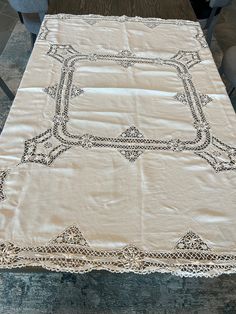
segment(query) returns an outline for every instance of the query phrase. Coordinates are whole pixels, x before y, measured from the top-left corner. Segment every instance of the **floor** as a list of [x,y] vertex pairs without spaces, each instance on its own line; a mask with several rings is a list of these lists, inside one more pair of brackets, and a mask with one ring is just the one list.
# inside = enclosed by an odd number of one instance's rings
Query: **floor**
[[[82,275],[55,273],[24,273],[18,272],[6,272],[0,273],[0,313],[9,314],[51,314],[55,313],[62,314],[90,314],[94,313],[109,314],[157,313],[166,314],[236,314],[236,275],[222,276],[213,279],[203,278],[181,278],[166,274],[152,274],[143,276],[131,274],[114,274],[106,272],[93,272]],[[16,91],[31,52],[30,37],[18,20],[16,13],[9,7],[7,0],[0,0],[0,72],[12,90]],[[216,34],[220,47],[224,52],[230,46],[236,43],[236,0],[233,0],[232,7],[225,9],[217,25]],[[0,90],[0,133],[12,104]],[[236,95],[233,101],[236,105]]]
[[113,274],[108,272],[94,271],[90,273],[81,275],[52,273],[15,273],[9,272],[0,274],[0,313],[9,314],[137,314],[236,314],[236,276],[223,276],[211,279],[207,278],[181,278],[166,274],[134,275],[136,274]]
[[17,21],[18,21],[18,16],[16,12],[11,8],[7,0],[0,0],[0,55],[4,49],[15,26]]

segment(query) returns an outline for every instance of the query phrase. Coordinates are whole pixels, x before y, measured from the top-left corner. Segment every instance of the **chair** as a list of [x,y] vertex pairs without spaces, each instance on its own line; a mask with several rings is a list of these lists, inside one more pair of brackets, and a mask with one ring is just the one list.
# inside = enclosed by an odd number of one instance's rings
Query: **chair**
[[225,74],[224,75],[230,84],[230,85],[228,92],[230,97],[234,91],[236,87],[236,46],[233,46],[229,48],[224,55],[221,66],[219,70],[219,71],[221,75]]
[[8,97],[10,100],[14,100],[15,95],[14,97],[14,95],[8,87],[1,77],[0,78],[0,87],[3,91]]
[[229,5],[233,1],[231,0],[210,0],[209,3],[209,7],[212,8],[211,12],[207,20],[206,27],[205,27],[207,30],[207,37],[206,39],[209,46],[210,46],[213,34],[213,33],[219,14],[217,14],[221,8],[222,8]]
[[44,16],[48,9],[48,0],[8,0],[11,6],[19,13],[20,13],[19,16],[21,16],[25,26],[27,30],[31,33],[31,37],[32,43],[33,45],[39,31],[41,23],[44,17]]

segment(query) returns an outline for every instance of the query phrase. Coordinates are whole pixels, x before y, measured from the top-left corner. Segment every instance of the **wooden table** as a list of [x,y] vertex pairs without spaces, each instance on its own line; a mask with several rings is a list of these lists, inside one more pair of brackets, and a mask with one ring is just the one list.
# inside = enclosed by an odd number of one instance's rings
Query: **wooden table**
[[184,19],[189,20],[196,21],[196,17],[189,0],[49,0],[49,8],[48,13],[51,14],[63,13],[76,14],[89,14],[112,15],[120,16],[123,15],[131,16],[152,17],[162,18],[169,19]]

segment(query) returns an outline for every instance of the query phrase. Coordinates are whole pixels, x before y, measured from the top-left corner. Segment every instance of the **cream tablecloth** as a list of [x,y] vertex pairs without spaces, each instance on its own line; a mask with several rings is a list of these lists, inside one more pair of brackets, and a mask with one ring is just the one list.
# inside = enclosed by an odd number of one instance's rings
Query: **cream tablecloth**
[[187,21],[117,17],[56,15],[46,16],[5,127],[1,136],[0,163],[0,267],[4,269],[29,266],[39,266],[51,270],[83,273],[95,269],[103,269],[115,272],[133,272],[137,273],[166,272],[186,276],[211,276],[236,272],[236,142],[236,121],[234,112],[198,23]]

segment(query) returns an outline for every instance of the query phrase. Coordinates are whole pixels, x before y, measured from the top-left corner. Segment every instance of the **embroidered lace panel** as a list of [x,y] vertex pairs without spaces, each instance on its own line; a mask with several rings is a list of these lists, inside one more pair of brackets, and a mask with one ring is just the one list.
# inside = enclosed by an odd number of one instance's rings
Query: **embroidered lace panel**
[[[150,151],[159,151],[163,150],[175,153],[187,151],[191,151],[196,155],[204,159],[217,172],[236,169],[236,148],[228,145],[224,143],[212,134],[209,123],[206,118],[203,109],[208,103],[212,101],[212,98],[196,90],[189,71],[192,67],[201,62],[198,52],[194,51],[180,51],[169,59],[154,58],[137,56],[129,50],[123,50],[115,54],[86,53],[79,52],[70,45],[62,45],[52,44],[48,52],[48,56],[53,57],[62,64],[60,81],[51,86],[44,88],[44,92],[48,94],[55,102],[55,114],[52,119],[53,127],[32,138],[25,141],[25,146],[20,165],[21,163],[38,163],[49,166],[64,152],[75,146],[79,146],[85,149],[94,149],[98,148],[109,149],[115,149],[126,159],[131,162],[135,162],[143,153]],[[178,138],[169,139],[159,138],[161,139],[146,138],[144,134],[134,126],[130,127],[121,134],[116,137],[102,137],[97,134],[71,134],[66,127],[69,120],[69,100],[84,94],[84,89],[73,84],[73,76],[76,69],[83,61],[97,62],[97,60],[104,62],[114,62],[125,68],[139,64],[163,65],[173,67],[177,72],[179,78],[182,82],[183,86],[183,92],[178,93],[173,97],[178,101],[189,107],[193,120],[193,127],[196,131],[196,135],[194,139],[190,140],[186,140]],[[3,184],[7,176],[7,171],[2,171],[0,178],[0,201],[4,200]],[[65,90],[65,93],[61,93],[60,90]]]
[[134,17],[129,17],[124,15],[122,16],[112,16],[88,15],[81,15],[59,14],[56,15],[47,15],[42,23],[38,37],[38,40],[48,40],[48,36],[51,31],[50,30],[48,24],[50,21],[56,19],[64,21],[74,19],[78,20],[78,19],[82,21],[90,26],[94,26],[96,24],[100,22],[107,21],[111,21],[121,23],[140,23],[151,29],[154,29],[161,25],[176,25],[179,27],[188,25],[194,27],[196,30],[196,34],[194,37],[199,44],[200,44],[201,48],[209,48],[207,43],[203,32],[199,23],[191,21],[183,20],[168,19],[154,18],[143,18],[138,16]]
[[91,247],[80,231],[77,226],[71,226],[64,231],[45,245],[37,246],[19,246],[9,242],[0,243],[0,268],[15,268],[35,266],[55,271],[82,273],[94,270],[106,270],[119,273],[128,272],[143,274],[155,272],[168,272],[176,275],[183,276],[196,277],[200,276],[213,277],[223,273],[230,273],[236,271],[236,256],[231,254],[222,254],[214,253],[209,247],[197,234],[192,231],[187,232],[177,243],[174,249],[170,251],[145,251],[133,245],[129,245],[120,249],[106,250],[98,249]]
[[[148,151],[157,152],[163,150],[176,155],[180,152],[190,151],[204,160],[217,172],[236,169],[236,148],[224,143],[212,134],[211,128],[204,113],[204,108],[212,101],[211,97],[196,90],[191,76],[190,69],[202,61],[197,51],[180,51],[170,59],[137,56],[132,51],[122,50],[114,54],[103,54],[99,52],[84,53],[76,50],[70,45],[63,45],[51,44],[47,55],[58,61],[61,65],[60,81],[42,89],[55,103],[55,113],[52,119],[52,127],[25,141],[21,161],[17,166],[27,163],[38,163],[50,167],[58,156],[78,145],[82,148],[95,150],[99,148],[116,150],[129,162],[134,162]],[[81,97],[86,91],[85,87],[79,87],[73,83],[73,77],[76,70],[83,61],[98,62],[113,62],[126,69],[137,64],[145,64],[171,67],[175,69],[179,79],[183,85],[183,91],[176,94],[172,100],[183,104],[189,108],[193,119],[193,127],[196,131],[195,136],[191,141],[178,138],[166,139],[147,138],[144,133],[135,126],[131,126],[115,137],[102,137],[97,134],[71,134],[66,127],[69,121],[69,102],[76,97]],[[82,273],[96,269],[102,269],[114,272],[133,272],[137,273],[168,272],[183,276],[207,276],[211,277],[224,273],[236,272],[236,256],[231,254],[219,254],[212,251],[208,244],[192,231],[187,232],[176,244],[172,251],[156,252],[145,251],[133,245],[129,245],[123,248],[114,250],[102,250],[91,247],[76,225],[68,228],[45,245],[21,247],[10,242],[0,243],[0,268],[12,268],[30,266],[40,266],[49,270],[76,272]],[[82,16],[81,19],[90,26],[108,19],[121,23],[139,22],[152,29],[162,24],[191,25],[196,26],[197,32],[195,38],[203,48],[208,48],[205,39],[196,23],[187,21],[151,19],[119,17]],[[47,23],[51,18],[68,19],[77,17],[63,14],[54,17],[46,17],[37,40],[46,40],[50,31]],[[0,201],[5,201],[4,185],[10,169],[0,171]],[[62,88],[66,93],[61,93]]]
[[185,20],[181,20],[167,19],[167,20],[159,18],[144,18],[136,16],[137,17],[129,17],[124,15],[122,16],[111,16],[89,15],[81,15],[59,14],[56,15],[47,15],[42,23],[40,31],[38,36],[38,40],[47,40],[47,37],[50,32],[48,25],[48,22],[55,19],[64,20],[64,21],[74,19],[78,20],[79,19],[90,26],[93,26],[98,23],[104,21],[116,22],[121,23],[140,23],[151,29],[155,29],[157,27],[161,25],[174,25],[183,26],[188,25],[196,27],[197,31],[196,38],[203,47],[204,40],[201,36],[200,27],[199,23]]
[[4,189],[4,185],[8,172],[8,170],[4,171],[0,171],[0,201],[6,200],[5,199]]
[[[76,146],[80,146],[86,149],[94,149],[98,148],[111,149],[116,149],[128,160],[133,162],[146,151],[156,151],[163,150],[176,152],[183,151],[192,151],[212,164],[206,155],[211,154],[208,150],[208,146],[214,143],[215,137],[212,136],[209,124],[203,111],[203,107],[213,100],[212,98],[196,90],[193,83],[189,69],[202,61],[197,51],[180,51],[170,59],[153,58],[136,56],[133,52],[124,49],[116,54],[107,54],[105,55],[97,53],[84,54],[75,50],[71,45],[51,45],[48,55],[62,63],[61,77],[61,81],[53,86],[63,88],[67,91],[64,97],[60,92],[56,98],[56,106],[55,115],[53,119],[54,124],[52,132],[54,137],[64,146],[61,148]],[[196,131],[196,135],[194,139],[190,140],[176,139],[175,138],[167,140],[163,139],[146,138],[144,134],[134,126],[130,127],[119,136],[115,138],[109,137],[102,137],[96,134],[71,134],[67,129],[69,106],[69,97],[72,98],[83,93],[83,89],[78,88],[73,85],[73,76],[76,69],[76,65],[88,60],[92,62],[100,61],[105,62],[110,61],[115,62],[125,68],[133,66],[137,63],[160,65],[166,65],[175,68],[179,77],[183,84],[184,91],[176,94],[174,98],[189,107],[193,118],[193,127]],[[234,159],[232,157],[235,150],[232,146],[229,157],[224,160],[225,164],[220,163],[221,167],[212,167],[217,171],[224,170],[235,169]],[[45,91],[51,90],[47,87]],[[139,134],[138,138],[135,133]]]

